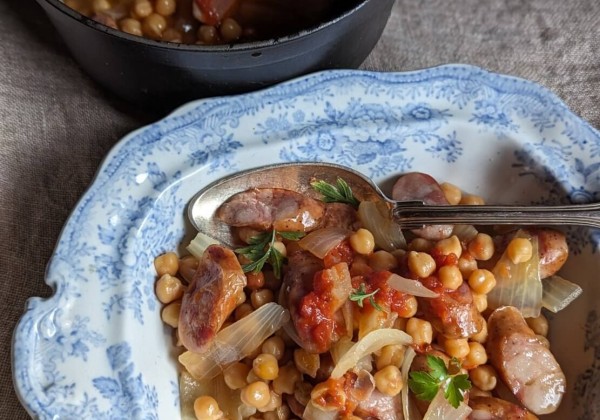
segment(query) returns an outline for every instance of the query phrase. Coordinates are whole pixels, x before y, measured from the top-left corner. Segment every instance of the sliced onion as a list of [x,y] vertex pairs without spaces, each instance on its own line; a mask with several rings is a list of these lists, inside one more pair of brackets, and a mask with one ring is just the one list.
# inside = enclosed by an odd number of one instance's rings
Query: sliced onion
[[339,414],[337,410],[324,410],[322,409],[311,401],[309,401],[302,416],[303,420],[334,420],[339,418]]
[[211,396],[217,401],[226,418],[234,420],[241,420],[255,414],[256,410],[242,403],[239,390],[232,390],[226,384],[222,375],[217,376],[216,378],[206,379],[200,381],[193,378],[189,373],[184,371],[180,376],[180,398],[181,414],[182,420],[196,420],[194,409],[194,401],[201,396]]
[[404,420],[420,420],[422,417],[412,402],[410,397],[408,384],[410,368],[416,355],[415,351],[412,347],[408,347],[405,353],[401,370],[403,383],[405,384],[401,392]]
[[463,402],[456,408],[453,407],[445,397],[443,387],[440,387],[440,389],[430,404],[422,420],[463,420],[468,417],[472,410],[468,405]]
[[198,259],[201,259],[205,250],[211,245],[220,243],[217,240],[201,232],[199,232],[190,243],[187,247],[188,252]]
[[403,293],[411,294],[411,295],[419,297],[432,298],[438,298],[439,294],[429,289],[423,285],[420,281],[416,280],[408,279],[394,273],[395,274],[391,274],[387,281],[388,285],[394,289]]
[[331,378],[337,379],[344,375],[349,370],[355,367],[362,358],[388,345],[401,345],[406,346],[412,343],[412,337],[400,330],[391,328],[386,328],[371,332],[354,344],[341,358],[331,373]]
[[185,352],[179,356],[179,360],[192,376],[198,380],[214,378],[227,366],[246,357],[254,352],[262,343],[267,338],[289,321],[289,312],[278,304],[271,302],[262,306],[247,316],[220,331],[216,336],[206,352],[202,353]]
[[457,236],[461,242],[469,242],[476,237],[478,233],[477,229],[472,225],[455,225],[453,228],[452,234]]
[[556,275],[543,279],[542,283],[543,289],[542,306],[555,313],[562,310],[578,297],[583,291],[580,286],[561,277]]
[[386,203],[382,201],[377,202],[369,201],[362,201],[359,206],[358,215],[363,227],[368,230],[373,234],[377,247],[390,252],[396,249],[406,249],[406,240],[398,224],[393,221],[390,215],[390,211]]
[[304,237],[298,242],[299,246],[305,250],[310,252],[318,258],[323,259],[327,254],[330,251],[350,235],[350,231],[346,229],[337,227],[327,227],[321,229],[315,230]]
[[531,241],[533,248],[532,257],[527,261],[516,264],[512,262],[505,251],[493,269],[496,280],[496,286],[487,294],[489,307],[495,309],[504,306],[513,306],[520,310],[524,317],[536,317],[540,315],[543,291],[540,276],[538,244],[538,239],[522,231],[518,231],[514,238],[526,238]]

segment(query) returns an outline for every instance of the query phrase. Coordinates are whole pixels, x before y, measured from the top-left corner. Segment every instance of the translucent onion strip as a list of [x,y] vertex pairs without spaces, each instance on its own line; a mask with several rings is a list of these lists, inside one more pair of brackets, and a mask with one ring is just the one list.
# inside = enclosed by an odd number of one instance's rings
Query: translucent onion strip
[[217,240],[201,232],[199,232],[190,243],[187,247],[188,252],[198,259],[201,259],[205,250],[211,245],[220,243]]
[[396,274],[392,274],[387,281],[388,285],[394,289],[403,293],[411,294],[411,295],[419,297],[431,298],[435,298],[439,297],[439,294],[429,289],[423,285],[420,281],[416,280],[408,279]]
[[364,228],[370,231],[373,235],[377,246],[382,249],[390,252],[396,249],[406,249],[406,240],[398,224],[391,219],[389,209],[386,203],[382,201],[378,202],[364,201],[359,204],[358,216]]
[[420,420],[421,417],[418,411],[412,402],[410,398],[408,382],[409,378],[410,369],[412,365],[413,361],[416,356],[416,352],[412,347],[408,347],[405,353],[401,371],[404,385],[401,391],[402,405],[404,420]]
[[356,366],[360,359],[388,345],[401,345],[406,346],[412,343],[412,337],[400,330],[391,328],[385,328],[370,332],[350,348],[341,358],[331,373],[332,379],[337,379],[344,375],[349,370]]
[[303,237],[298,243],[299,246],[305,250],[310,252],[318,258],[323,259],[329,252],[350,235],[350,231],[346,229],[337,227],[328,227],[316,230]]
[[473,410],[468,405],[463,402],[456,408],[453,407],[445,397],[443,387],[441,387],[431,402],[422,420],[465,420]]
[[472,225],[455,225],[453,229],[452,234],[457,236],[461,242],[469,242],[477,236],[478,232],[476,228]]
[[323,410],[316,405],[311,400],[307,404],[302,416],[303,420],[334,420],[339,418],[339,414],[337,410],[331,410],[329,411]]
[[530,240],[532,244],[532,256],[528,261],[522,262],[516,264],[512,262],[505,251],[493,269],[496,280],[496,285],[487,296],[490,308],[494,309],[504,306],[513,306],[520,310],[524,317],[536,317],[540,315],[542,303],[542,283],[540,277],[538,243],[537,238],[527,234],[522,231],[518,231],[514,238],[526,238]]
[[271,302],[262,306],[247,316],[220,331],[215,338],[206,352],[201,354],[187,351],[179,356],[179,360],[192,376],[199,380],[206,378],[214,378],[228,365],[244,358],[251,354],[271,335],[289,321],[289,312],[278,304]]
[[542,282],[543,288],[542,306],[547,309],[555,313],[561,311],[578,297],[580,296],[583,290],[580,286],[561,277],[556,275],[544,279]]

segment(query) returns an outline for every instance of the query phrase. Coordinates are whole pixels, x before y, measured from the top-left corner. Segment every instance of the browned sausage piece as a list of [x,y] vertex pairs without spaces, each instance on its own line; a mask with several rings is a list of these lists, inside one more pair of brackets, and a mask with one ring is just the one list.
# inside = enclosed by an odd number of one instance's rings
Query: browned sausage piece
[[465,281],[455,290],[445,289],[438,280],[433,277],[430,277],[422,280],[423,284],[428,288],[438,293],[439,298],[418,298],[419,303],[419,307],[423,312],[424,318],[431,322],[434,328],[448,338],[466,338],[474,335],[481,331],[485,322],[484,318],[480,314],[473,300],[473,296],[470,288]]
[[354,413],[357,416],[361,418],[372,418],[380,420],[398,420],[403,419],[401,397],[399,394],[393,397],[382,393],[376,389],[375,389],[366,400],[361,401]]
[[179,322],[179,336],[184,346],[192,352],[201,352],[205,345],[211,341],[239,302],[246,284],[246,278],[234,252],[224,247],[217,245],[211,245],[204,252],[192,281],[183,296]]
[[281,231],[310,231],[318,226],[323,215],[325,207],[323,203],[294,191],[276,188],[262,188],[260,189],[252,189],[234,195],[217,209],[217,217],[228,225],[237,227],[246,226],[261,230],[266,230],[271,228]]
[[502,307],[495,310],[488,319],[488,339],[487,350],[491,363],[498,372],[503,381],[521,403],[536,415],[545,414],[554,412],[559,405],[566,389],[566,379],[558,363],[548,348],[540,341],[529,327],[520,312],[515,307]]
[[537,417],[525,409],[517,405],[498,398],[478,396],[470,398],[468,402],[473,411],[469,414],[468,420],[536,420]]
[[569,251],[564,233],[557,230],[547,228],[525,229],[525,231],[538,239],[539,254],[540,260],[540,278],[544,279],[557,273],[567,260]]
[[357,209],[345,203],[325,203],[325,213],[318,228],[335,227],[345,228],[351,230],[355,230],[358,219]]
[[[399,201],[421,201],[429,205],[447,205],[449,204],[440,186],[434,178],[427,174],[416,172],[412,172],[403,175],[396,181],[392,189],[392,199]],[[452,233],[453,225],[430,225],[422,228],[413,230],[416,235],[431,240],[440,240],[449,237]]]

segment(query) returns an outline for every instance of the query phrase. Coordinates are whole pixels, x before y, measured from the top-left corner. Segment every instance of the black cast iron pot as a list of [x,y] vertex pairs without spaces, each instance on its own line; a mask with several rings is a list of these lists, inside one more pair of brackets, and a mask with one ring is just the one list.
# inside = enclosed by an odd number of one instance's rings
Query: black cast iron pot
[[207,46],[167,43],[133,36],[100,24],[77,13],[58,0],[37,0],[48,15],[77,61],[97,82],[124,99],[148,107],[172,107],[193,99],[251,91],[318,70],[337,68],[357,68],[369,54],[379,39],[389,18],[394,0],[347,0],[351,7],[333,19],[313,28],[275,40],[220,46]]

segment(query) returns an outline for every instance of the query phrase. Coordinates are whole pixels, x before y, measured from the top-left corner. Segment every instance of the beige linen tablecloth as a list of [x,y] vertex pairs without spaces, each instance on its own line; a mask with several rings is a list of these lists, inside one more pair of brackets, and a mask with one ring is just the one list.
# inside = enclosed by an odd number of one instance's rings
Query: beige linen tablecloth
[[[0,318],[0,419],[28,419],[13,390],[11,367],[11,342],[13,328],[23,311],[26,299],[32,296],[50,296],[51,290],[44,282],[44,270],[64,222],[91,180],[102,158],[121,136],[162,116],[144,113],[103,91],[83,73],[71,57],[37,4],[27,0],[4,0],[0,5]],[[600,129],[600,2],[596,0],[398,0],[386,30],[375,50],[363,65],[365,69],[392,71],[416,69],[446,63],[469,63],[494,71],[523,77],[541,83],[555,92],[577,113]]]

